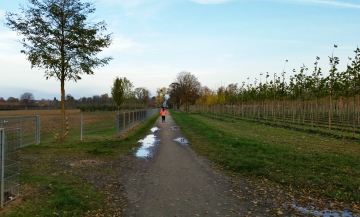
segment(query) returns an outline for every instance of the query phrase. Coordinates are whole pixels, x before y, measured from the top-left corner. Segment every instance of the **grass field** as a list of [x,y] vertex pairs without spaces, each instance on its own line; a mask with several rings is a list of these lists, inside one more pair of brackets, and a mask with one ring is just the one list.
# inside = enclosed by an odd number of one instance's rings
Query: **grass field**
[[[65,143],[57,143],[50,139],[42,140],[41,144],[29,146],[21,149],[20,154],[20,198],[10,203],[4,210],[0,210],[0,216],[14,217],[33,216],[106,216],[121,216],[122,210],[125,206],[122,200],[122,191],[117,189],[121,187],[120,180],[123,175],[119,165],[124,163],[126,156],[134,151],[134,148],[142,145],[137,141],[149,133],[158,116],[154,116],[132,130],[119,137],[114,136],[115,126],[114,124],[107,128],[102,127],[89,133],[86,140],[82,142],[70,140]],[[100,121],[92,124],[104,126]]]
[[223,167],[243,177],[249,177],[268,180],[268,181],[294,190],[299,193],[351,204],[359,204],[360,200],[360,145],[357,141],[338,139],[315,134],[301,132],[245,121],[225,121],[202,116],[198,114],[188,114],[176,112],[172,112],[173,118],[180,127],[184,135],[189,139],[191,147],[200,154],[209,158]]

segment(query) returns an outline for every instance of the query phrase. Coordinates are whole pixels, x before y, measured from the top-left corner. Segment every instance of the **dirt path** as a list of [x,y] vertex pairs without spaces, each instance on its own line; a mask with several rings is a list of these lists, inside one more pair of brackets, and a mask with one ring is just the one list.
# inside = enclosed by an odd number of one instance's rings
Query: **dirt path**
[[244,185],[236,190],[230,179],[217,172],[213,169],[208,161],[196,155],[192,149],[186,144],[182,144],[173,140],[182,136],[180,131],[172,128],[175,124],[169,112],[166,118],[166,123],[162,124],[160,116],[156,123],[155,127],[161,128],[154,133],[159,140],[156,146],[155,154],[149,158],[141,158],[132,163],[137,163],[136,169],[126,175],[125,189],[129,205],[127,209],[126,216],[157,216],[155,217],[185,216],[268,216],[269,210],[265,211],[266,207],[257,207],[253,202],[244,200],[238,197],[238,193],[247,189]]

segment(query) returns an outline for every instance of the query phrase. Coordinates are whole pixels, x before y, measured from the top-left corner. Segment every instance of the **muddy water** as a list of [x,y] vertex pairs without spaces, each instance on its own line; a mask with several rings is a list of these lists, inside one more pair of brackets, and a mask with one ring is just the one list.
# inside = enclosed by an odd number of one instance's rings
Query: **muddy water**
[[[153,134],[157,131],[161,129],[157,127],[153,127],[150,131],[151,131],[151,134],[147,135],[145,138],[138,141],[142,143],[141,147],[138,149],[135,155],[142,158],[152,157],[154,153],[154,148],[159,140],[158,141],[157,137]],[[182,137],[177,137],[179,138],[172,139],[175,141],[183,145],[184,145],[188,144],[188,140],[186,138]],[[180,131],[180,127],[176,126],[173,126],[169,129],[176,131]]]

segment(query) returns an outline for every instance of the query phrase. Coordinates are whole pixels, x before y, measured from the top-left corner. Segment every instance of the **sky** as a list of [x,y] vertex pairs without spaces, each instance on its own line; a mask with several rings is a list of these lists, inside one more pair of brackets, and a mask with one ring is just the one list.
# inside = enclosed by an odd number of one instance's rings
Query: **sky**
[[[96,10],[90,17],[93,22],[105,21],[107,25],[107,33],[112,33],[113,43],[97,55],[101,57],[110,56],[114,59],[106,66],[96,69],[94,75],[85,75],[77,82],[67,81],[65,85],[66,94],[71,94],[75,99],[108,93],[111,97],[111,88],[116,77],[125,77],[132,82],[135,88],[144,87],[150,90],[151,96],[155,96],[158,88],[167,87],[176,80],[177,73],[185,71],[194,75],[202,85],[214,90],[221,86],[245,82],[264,82],[266,71],[273,77],[275,72],[278,77],[284,70],[287,80],[293,73],[294,68],[298,73],[302,65],[309,67],[308,74],[312,73],[316,56],[320,57],[319,64],[325,77],[329,72],[329,56],[336,56],[340,58],[339,71],[345,71],[349,62],[348,57],[354,57],[354,51],[360,43],[360,0],[354,0],[94,0],[86,0],[94,3]],[[20,53],[22,46],[17,40],[21,38],[4,25],[6,12],[19,12],[19,4],[26,4],[28,0],[0,0],[0,98],[14,97],[19,98],[22,93],[29,92],[37,99],[60,99],[60,81],[53,78],[46,80],[41,69],[32,68],[25,55]]]

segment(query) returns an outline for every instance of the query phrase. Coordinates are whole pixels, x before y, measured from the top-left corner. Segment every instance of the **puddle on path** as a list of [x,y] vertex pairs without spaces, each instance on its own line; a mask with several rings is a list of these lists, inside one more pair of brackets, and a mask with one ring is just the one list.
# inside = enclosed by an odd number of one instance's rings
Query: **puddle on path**
[[153,133],[161,129],[157,127],[153,127],[152,129],[151,127],[151,132]]
[[176,126],[171,126],[170,129],[173,130],[179,131],[180,129],[180,127]]
[[[138,157],[146,158],[147,157],[151,157],[153,153],[153,150],[152,150],[155,145],[157,140],[155,135],[151,134],[149,136],[148,134],[145,138],[138,141],[142,143],[141,147],[137,150],[136,155]],[[155,132],[157,130],[153,131],[154,127],[152,130],[152,132]]]
[[293,208],[304,214],[310,214],[315,216],[330,217],[356,217],[347,211],[340,212],[332,210],[326,209],[324,209],[323,211],[315,210],[311,209],[313,208],[307,208],[298,206],[294,204],[293,203],[292,208]]
[[[188,140],[186,138],[182,137],[179,137],[172,140],[175,141],[183,145],[187,145],[188,144]],[[180,127],[178,126],[171,126],[170,129],[176,131],[180,131]]]
[[180,137],[173,139],[173,140],[181,144],[186,145],[188,144],[188,140],[186,138],[182,137]]

